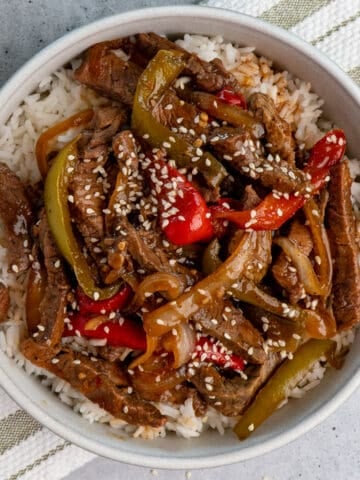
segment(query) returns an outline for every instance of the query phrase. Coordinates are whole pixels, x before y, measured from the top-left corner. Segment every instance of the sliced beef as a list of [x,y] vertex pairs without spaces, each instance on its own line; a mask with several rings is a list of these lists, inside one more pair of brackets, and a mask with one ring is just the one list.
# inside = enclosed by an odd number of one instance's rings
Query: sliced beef
[[123,273],[126,273],[126,266],[128,266],[130,261],[135,261],[139,270],[147,273],[162,272],[176,274],[182,281],[184,286],[193,284],[196,279],[195,272],[182,265],[177,262],[171,262],[172,259],[162,243],[160,234],[156,231],[137,228],[130,223],[124,216],[120,224],[120,233],[116,245],[119,253],[123,256],[123,260],[119,262],[123,264]]
[[243,210],[249,210],[254,208],[260,204],[261,200],[261,199],[255,190],[252,185],[247,185],[244,190],[241,200]]
[[200,135],[207,135],[209,130],[207,116],[199,110],[191,103],[185,102],[178,97],[175,92],[171,90],[167,90],[158,102],[154,106],[152,113],[155,119],[164,125],[173,130],[179,135],[184,137],[193,145],[197,140],[198,144]]
[[184,75],[190,75],[199,89],[212,93],[217,92],[227,86],[238,92],[240,88],[234,76],[225,69],[220,59],[218,59],[208,62],[202,60],[195,55],[188,52],[166,38],[153,33],[142,33],[135,36],[135,41],[134,48],[138,48],[142,54],[150,59],[155,56],[158,51],[163,49],[168,50],[178,50],[183,52],[187,61],[186,67],[184,71]]
[[7,255],[9,266],[9,271],[20,273],[26,270],[30,265],[29,255],[31,251],[31,246],[30,229],[33,219],[33,215],[32,206],[27,195],[25,187],[15,173],[5,164],[0,162],[0,216],[4,226],[5,234],[3,241],[8,250]]
[[291,127],[279,114],[273,101],[268,95],[261,93],[255,93],[250,96],[249,103],[249,107],[254,113],[256,118],[264,125],[266,132],[266,136],[268,143],[268,150],[274,155],[278,154],[280,158],[286,161],[289,167],[295,168],[295,142],[292,134]]
[[98,347],[97,352],[99,356],[103,359],[107,360],[110,362],[122,361],[124,354],[128,353],[130,351],[125,347],[116,347],[108,345],[106,345],[102,347]]
[[115,50],[121,46],[121,41],[110,41],[97,44],[89,48],[81,65],[76,71],[74,75],[75,79],[100,93],[100,94],[118,101],[132,108],[134,95],[139,77],[143,68],[134,63],[124,60],[115,54],[113,50]]
[[173,388],[163,393],[159,400],[164,403],[171,403],[175,405],[183,405],[186,400],[190,398],[192,399],[192,405],[196,416],[204,416],[206,412],[207,406],[206,402],[195,388],[190,386],[186,384],[180,384]]
[[326,220],[328,224],[328,233],[334,264],[332,294],[332,304],[333,312],[339,328],[344,329],[349,328],[360,321],[360,285],[359,252],[356,225],[351,199],[351,186],[352,180],[350,174],[348,162],[344,161],[331,169],[331,179],[328,186],[329,198],[326,214]]
[[[290,301],[290,303],[295,304],[304,296],[304,286],[300,281],[295,267],[283,251],[282,251],[272,266],[272,273],[275,279],[278,283],[286,292]],[[314,247],[313,246],[311,235],[307,227],[299,222],[298,220],[294,220],[291,225],[288,237],[299,249],[304,254],[308,257]]]
[[110,106],[106,107],[101,107],[97,109],[93,118],[92,122],[87,130],[82,133],[83,157],[89,159],[98,158],[96,148],[110,143],[115,135],[123,124],[127,122],[128,118],[127,112],[119,107]]
[[139,165],[138,151],[139,147],[131,131],[129,130],[123,130],[114,137],[112,143],[112,147],[114,155],[117,161],[116,179],[113,191],[110,197],[109,203],[107,208],[108,212],[105,219],[107,234],[111,235],[115,234],[121,223],[121,218],[129,214],[133,209],[142,195],[142,184],[138,169]]
[[300,189],[306,181],[305,173],[295,167],[289,167],[288,162],[281,159],[270,157],[265,158],[264,153],[259,141],[254,142],[249,131],[240,127],[220,127],[214,129],[209,138],[209,142],[213,150],[241,174],[252,179],[258,180],[266,187],[283,192],[292,192]]
[[136,141],[133,134],[130,130],[123,130],[113,137],[112,141],[112,145],[113,151],[118,163],[119,167],[126,167],[131,172],[138,172],[139,162],[138,156],[139,146]]
[[162,426],[166,420],[160,413],[155,406],[141,399],[136,392],[128,389],[126,377],[118,365],[100,360],[93,361],[86,356],[68,349],[64,348],[58,353],[51,349],[37,344],[28,338],[21,345],[21,350],[25,357],[36,365],[46,369],[66,381],[74,388],[114,416],[131,424],[158,427]]
[[217,339],[229,349],[248,361],[254,363],[264,363],[266,356],[262,346],[263,342],[263,338],[257,329],[246,319],[241,310],[237,308],[229,301],[222,302],[212,302],[210,306],[206,305],[196,312],[192,319],[195,323],[198,330]]
[[[45,344],[50,347],[56,347],[60,343],[64,327],[64,319],[66,315],[67,297],[70,291],[70,286],[65,269],[64,261],[61,256],[56,246],[48,224],[45,212],[42,212],[38,231],[40,246],[42,252],[44,265],[47,277],[44,295],[39,307],[40,315],[40,323],[38,327],[38,332],[33,335],[38,343]],[[39,260],[35,259],[35,262]]]
[[107,175],[104,166],[107,161],[111,140],[125,120],[123,111],[116,107],[105,107],[98,110],[95,115],[90,129],[82,134],[80,145],[80,156],[71,179],[69,190],[73,197],[71,209],[77,228],[83,237],[85,244],[95,260],[99,257],[98,244],[104,237],[104,220],[103,211],[106,206],[105,200]]
[[246,372],[247,380],[238,374],[232,378],[227,378],[218,371],[215,367],[208,365],[201,366],[191,380],[201,394],[211,406],[226,416],[234,416],[241,415],[254,397],[259,389],[266,381],[279,363],[279,359],[278,355],[270,353],[262,365],[249,367]]
[[10,299],[9,290],[7,286],[0,282],[0,323],[5,321],[7,317],[8,312],[10,305]]

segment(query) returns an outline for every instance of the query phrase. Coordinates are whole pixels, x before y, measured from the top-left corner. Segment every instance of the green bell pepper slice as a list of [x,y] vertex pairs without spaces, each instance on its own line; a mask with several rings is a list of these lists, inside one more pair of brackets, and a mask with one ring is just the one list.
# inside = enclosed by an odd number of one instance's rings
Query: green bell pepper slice
[[295,353],[292,360],[286,360],[277,370],[265,385],[259,392],[253,401],[235,426],[234,431],[240,440],[244,440],[273,413],[288,396],[290,392],[299,382],[314,364],[317,361],[322,357],[330,354],[335,346],[335,342],[331,340],[317,340],[313,339],[302,345]]
[[227,174],[226,170],[220,162],[208,152],[204,152],[199,156],[196,148],[185,139],[157,121],[152,114],[152,109],[155,103],[159,101],[162,94],[178,76],[184,68],[186,64],[183,53],[173,50],[160,50],[149,63],[139,79],[134,99],[131,123],[132,128],[138,136],[145,137],[151,146],[157,148],[164,148],[164,143],[169,146],[166,149],[170,157],[176,161],[178,167],[193,167],[192,158],[199,157],[195,164],[210,186],[217,187]]
[[98,300],[108,298],[114,295],[119,289],[119,285],[102,288],[96,285],[94,275],[80,247],[72,229],[70,214],[68,206],[68,186],[78,158],[77,143],[80,137],[76,137],[59,152],[46,176],[44,190],[44,200],[48,223],[55,240],[57,246],[60,252],[72,268],[79,284],[88,297]]

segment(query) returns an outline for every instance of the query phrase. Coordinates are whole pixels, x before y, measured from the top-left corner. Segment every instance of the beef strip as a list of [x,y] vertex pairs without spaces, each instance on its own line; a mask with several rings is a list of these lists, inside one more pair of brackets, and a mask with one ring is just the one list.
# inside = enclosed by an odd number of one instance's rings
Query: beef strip
[[339,328],[346,329],[351,327],[360,321],[360,279],[358,238],[356,228],[356,223],[351,200],[351,177],[348,162],[344,161],[331,169],[331,179],[328,186],[329,198],[326,214],[326,219],[328,226],[328,233],[332,255],[334,262],[332,293],[332,306],[334,315]]
[[[295,304],[302,298],[304,297],[304,286],[300,281],[296,269],[293,264],[288,258],[284,252],[281,253],[273,264],[271,271],[275,279],[278,283],[285,291],[288,296],[290,303]],[[294,220],[291,225],[288,237],[299,249],[304,254],[308,257],[314,247],[313,246],[311,235],[307,227],[299,222],[298,220]]]
[[46,369],[69,383],[74,388],[114,416],[131,424],[158,427],[164,425],[166,418],[162,416],[155,406],[141,399],[137,393],[129,390],[126,376],[117,364],[105,362],[101,360],[93,361],[83,354],[64,348],[57,352],[50,348],[38,345],[30,338],[21,343],[21,350],[25,357],[36,365]]
[[287,162],[289,167],[295,168],[295,142],[292,134],[291,127],[279,114],[273,101],[268,95],[261,93],[253,93],[249,99],[249,108],[254,112],[255,116],[265,127],[269,151],[274,155],[278,154],[281,158]]
[[121,46],[121,40],[116,41],[103,42],[90,47],[87,51],[80,67],[76,70],[74,75],[75,79],[100,93],[100,94],[118,101],[132,108],[134,95],[139,77],[143,68],[134,63],[124,60],[115,54],[113,51]]
[[98,245],[104,237],[104,224],[103,211],[106,205],[105,200],[106,189],[105,184],[107,175],[103,167],[107,161],[109,150],[108,144],[121,126],[125,119],[123,111],[115,107],[105,107],[97,110],[90,129],[82,134],[82,138],[80,142],[80,157],[70,181],[69,190],[73,197],[73,202],[70,207],[77,227],[84,239],[85,244],[95,260],[99,257]]
[[183,52],[187,63],[183,74],[191,76],[199,89],[206,91],[210,93],[217,92],[225,87],[229,87],[233,90],[238,91],[240,90],[239,84],[233,75],[225,69],[220,59],[215,59],[210,62],[203,61],[197,56],[188,52],[166,38],[153,33],[141,33],[135,36],[134,48],[139,49],[142,54],[150,59],[155,56],[159,50],[177,50]]
[[9,290],[7,286],[0,282],[0,323],[5,321],[7,318],[8,311],[10,306],[10,299]]
[[9,271],[17,273],[23,272],[28,268],[30,263],[29,256],[31,249],[30,227],[33,221],[33,215],[32,206],[26,192],[26,188],[14,172],[5,164],[0,162],[0,214],[4,227],[5,233],[3,241],[8,250],[7,255],[9,266]]
[[141,390],[141,395],[145,400],[164,403],[176,405],[183,405],[187,399],[191,398],[194,411],[196,416],[202,416],[206,413],[207,406],[206,402],[195,388],[186,383],[182,383],[177,385],[172,389],[161,392],[151,392],[147,389]]
[[[188,52],[169,40],[154,33],[143,33],[135,36],[135,42],[130,41],[126,38],[97,44],[88,49],[81,65],[74,73],[75,79],[105,96],[118,101],[130,107],[132,106],[135,92],[139,77],[147,62],[161,49],[176,50],[183,52],[187,63],[183,73],[192,77],[199,89],[212,93],[228,87],[235,91],[239,91],[240,87],[234,76],[226,70],[219,58],[209,62],[205,62],[195,55]],[[113,50],[122,48],[130,53],[131,57],[130,61],[126,61],[115,54]]]
[[211,147],[222,159],[230,163],[233,168],[243,175],[255,180],[259,180],[264,186],[282,192],[292,192],[301,188],[306,181],[305,174],[294,166],[290,167],[287,161],[269,156],[265,160],[263,149],[259,141],[254,141],[249,131],[240,127],[220,127],[212,130],[211,134],[208,140]]
[[[176,129],[176,133],[186,139],[189,143],[194,144],[196,141],[200,147],[199,137],[202,135],[207,135],[209,130],[207,115],[203,113],[192,104],[184,101],[179,98],[173,90],[167,90],[153,108],[152,113],[154,117],[157,121],[171,129]],[[202,120],[201,116],[204,116],[204,120]]]
[[249,367],[246,371],[247,380],[238,374],[232,378],[227,378],[218,371],[215,367],[208,365],[204,365],[199,368],[191,380],[201,394],[211,406],[226,416],[234,416],[241,415],[254,397],[258,390],[266,381],[279,363],[279,355],[270,353],[262,365]]
[[207,408],[206,402],[195,388],[190,386],[187,384],[179,384],[172,389],[167,391],[163,393],[159,400],[163,403],[171,403],[175,405],[183,405],[187,399],[191,398],[194,411],[196,416],[201,417],[205,415]]
[[[64,319],[66,315],[67,297],[70,291],[70,285],[67,277],[63,260],[56,246],[48,224],[45,212],[42,211],[38,232],[40,245],[43,256],[43,260],[47,275],[47,279],[44,296],[39,306],[40,316],[40,324],[38,327],[39,331],[35,334],[36,342],[45,344],[50,347],[56,347],[60,343],[64,327]],[[39,261],[35,257],[35,262]]]
[[[170,273],[177,275],[185,286],[193,284],[196,279],[195,272],[176,262],[173,266],[170,263],[170,257],[164,246],[162,246],[161,238],[158,232],[134,227],[124,216],[119,224],[120,228],[120,234],[116,241],[117,250],[123,257],[123,261],[120,262],[123,269],[123,273],[126,273],[127,266],[132,267],[133,265],[132,261],[135,261],[139,268],[149,273],[160,272]],[[110,255],[114,250],[109,250]],[[129,263],[130,259],[131,265]]]
[[193,316],[191,320],[195,322],[196,328],[204,333],[217,339],[229,349],[251,363],[262,363],[267,359],[262,346],[263,339],[259,331],[245,317],[242,311],[234,306],[231,301],[222,301],[212,302],[210,306],[206,305],[198,310]]
[[113,152],[117,162],[117,168],[116,179],[113,191],[110,197],[109,203],[107,208],[109,212],[105,217],[106,229],[108,235],[114,235],[120,228],[121,222],[121,218],[129,214],[133,209],[142,195],[142,178],[138,172],[139,162],[138,155],[139,147],[131,131],[129,130],[123,130],[114,137],[112,143]]

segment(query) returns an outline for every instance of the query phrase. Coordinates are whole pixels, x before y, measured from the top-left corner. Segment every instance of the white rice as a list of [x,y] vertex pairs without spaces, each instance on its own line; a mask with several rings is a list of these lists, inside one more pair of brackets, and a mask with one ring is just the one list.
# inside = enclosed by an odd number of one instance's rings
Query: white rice
[[[48,372],[30,363],[19,351],[19,344],[27,332],[24,324],[25,286],[25,275],[18,276],[13,273],[8,273],[7,250],[0,245],[0,263],[1,281],[11,289],[11,303],[8,319],[0,328],[0,349],[4,352],[29,374],[39,377],[41,383],[51,389],[64,402],[90,422],[108,423],[111,427],[126,434],[149,439],[165,436],[168,430],[186,438],[198,437],[207,428],[215,429],[222,433],[234,424],[235,419],[223,416],[211,407],[202,418],[196,417],[190,398],[182,405],[156,404],[162,414],[166,415],[168,419],[166,426],[156,429],[149,427],[135,427],[113,417],[74,389],[67,383]],[[240,48],[229,43],[225,43],[220,36],[212,38],[195,35],[185,35],[184,39],[177,41],[179,45],[209,61],[219,56],[227,69],[235,75],[247,96],[256,91],[260,91],[271,96],[280,110],[281,115],[293,126],[296,139],[308,149],[322,136],[320,116],[323,102],[318,96],[311,92],[310,84],[295,78],[287,71],[274,73],[271,68],[272,62],[265,58],[256,56],[253,47]],[[24,99],[23,103],[14,111],[6,124],[0,126],[0,160],[9,165],[25,183],[34,183],[41,178],[34,157],[35,142],[42,131],[65,118],[88,107],[100,105],[105,101],[89,90],[73,81],[71,77],[72,71],[63,68],[41,81],[36,91]],[[326,369],[322,362],[317,362],[289,396],[296,398],[301,397],[307,390],[314,387],[321,381]],[[81,351],[85,347],[91,353],[96,354],[96,342],[76,338],[67,340],[73,348]],[[337,338],[340,349],[353,341],[353,331]],[[360,175],[359,163],[353,161],[351,165],[353,176]],[[360,200],[359,184],[352,190],[358,202]],[[69,135],[63,135],[60,141],[65,143],[70,140]],[[183,77],[180,81],[185,83],[187,79]]]

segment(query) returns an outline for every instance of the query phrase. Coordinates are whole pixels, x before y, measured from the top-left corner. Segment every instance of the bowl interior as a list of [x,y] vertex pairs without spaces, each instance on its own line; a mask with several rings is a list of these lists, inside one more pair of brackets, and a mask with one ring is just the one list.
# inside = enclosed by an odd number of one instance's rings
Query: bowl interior
[[[360,336],[358,335],[341,371],[329,371],[320,385],[300,400],[295,400],[279,411],[245,442],[239,443],[231,431],[220,437],[216,432],[207,432],[199,438],[186,440],[174,437],[152,441],[128,439],[101,424],[90,424],[62,403],[35,379],[16,367],[13,361],[0,352],[0,382],[12,397],[25,409],[42,423],[60,435],[84,448],[113,459],[144,466],[170,468],[201,468],[221,465],[253,457],[289,442],[321,421],[348,397],[360,382]],[[4,122],[22,99],[34,89],[40,80],[89,46],[97,42],[144,31],[153,31],[166,34],[196,33],[210,35],[222,35],[228,40],[244,45],[255,46],[259,53],[275,60],[276,64],[311,82],[314,90],[325,100],[324,113],[345,130],[348,138],[351,154],[360,158],[360,148],[356,134],[357,124],[355,120],[360,115],[360,95],[352,81],[327,59],[313,48],[285,32],[253,18],[221,10],[182,6],[151,9],[123,14],[96,22],[69,34],[45,49],[19,71],[6,85],[0,93],[0,123]]]

